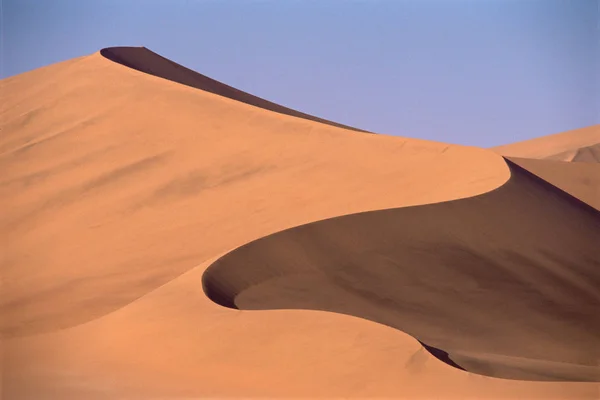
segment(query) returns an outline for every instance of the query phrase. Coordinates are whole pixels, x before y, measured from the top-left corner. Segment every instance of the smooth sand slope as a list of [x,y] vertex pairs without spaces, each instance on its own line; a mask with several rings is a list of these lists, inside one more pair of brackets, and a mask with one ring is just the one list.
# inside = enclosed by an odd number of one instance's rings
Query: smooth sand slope
[[[592,348],[584,357],[581,348],[595,344],[592,330],[598,320],[584,318],[596,300],[598,281],[586,275],[598,259],[588,249],[599,220],[591,209],[524,175],[512,175],[503,158],[487,150],[357,132],[251,105],[220,92],[218,84],[208,91],[172,82],[185,79],[174,66],[169,80],[138,71],[155,71],[165,60],[143,51],[136,70],[96,54],[53,65],[1,81],[0,192],[0,230],[4,245],[2,265],[2,399],[103,399],[264,397],[521,398],[598,398],[597,382],[550,382],[497,379],[461,370],[433,357],[417,340],[401,330],[356,317],[333,313],[300,310],[244,311],[223,307],[210,300],[202,289],[211,279],[205,268],[236,256],[237,248],[289,228],[299,233],[329,221],[301,227],[308,223],[344,215],[463,199],[488,193],[488,208],[502,209],[493,198],[518,201],[514,220],[472,212],[464,222],[464,233],[451,213],[458,209],[442,205],[438,214],[423,213],[421,206],[383,212],[405,214],[411,223],[396,231],[377,211],[364,225],[374,237],[368,239],[354,226],[348,235],[336,237],[342,225],[330,228],[334,238],[312,239],[306,254],[330,254],[329,262],[353,254],[363,261],[374,255],[368,249],[392,249],[398,239],[378,233],[378,224],[408,238],[411,225],[422,240],[411,249],[415,260],[424,257],[433,271],[411,266],[408,272],[392,272],[387,288],[397,287],[391,280],[410,272],[412,281],[396,284],[414,293],[405,330],[430,346],[447,346],[451,357],[470,368],[492,367],[491,375],[514,370],[520,365],[545,380],[549,363],[557,365],[561,378],[587,379],[594,371]],[[520,288],[528,280],[530,291],[520,295],[532,310],[552,310],[546,315],[532,314],[520,333],[524,342],[511,350],[526,312],[497,297],[513,284]],[[543,239],[554,226],[547,221],[558,221],[565,243],[548,256],[543,250],[525,246]],[[459,258],[462,248],[466,260],[482,259],[498,271],[480,275],[471,263],[461,270],[452,263],[437,265],[431,259]],[[451,313],[435,325],[425,312],[420,319],[412,308],[431,310],[435,302]],[[257,288],[239,296],[240,306],[267,304]],[[502,303],[484,313],[453,287],[467,289],[484,304]],[[223,294],[236,294],[236,282],[216,275]],[[512,224],[528,226],[518,245],[511,242]],[[469,334],[482,330],[471,348],[461,341],[463,323]],[[432,238],[427,234],[444,219],[455,224]],[[580,261],[567,270],[551,255]],[[496,276],[508,278],[500,288],[485,278]],[[512,259],[499,251],[505,244],[518,253]],[[538,210],[537,197],[548,194],[550,201]],[[556,338],[535,329],[556,327]],[[493,331],[506,322],[507,339]],[[542,351],[545,343],[553,353],[534,360]],[[399,260],[378,265],[377,275]],[[284,301],[299,290],[292,288],[279,299]],[[433,298],[423,295],[422,290],[439,291]],[[246,270],[261,279],[254,264]],[[447,332],[452,321],[458,321],[454,333]],[[488,234],[500,245],[483,241]],[[580,288],[580,297],[568,296]],[[443,281],[430,275],[443,273]]]
[[542,137],[506,145],[495,147],[492,150],[504,156],[524,158],[543,159],[578,162],[592,162],[596,163],[600,162],[600,125],[597,125],[589,127]]

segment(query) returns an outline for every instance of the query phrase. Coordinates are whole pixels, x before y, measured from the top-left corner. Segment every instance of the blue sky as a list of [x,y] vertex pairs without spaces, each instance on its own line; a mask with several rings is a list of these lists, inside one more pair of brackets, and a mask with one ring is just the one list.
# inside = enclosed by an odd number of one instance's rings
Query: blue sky
[[7,77],[49,64],[94,52],[104,47],[120,45],[143,46],[199,72],[256,95],[308,113],[375,132],[485,147],[508,143],[600,123],[600,41],[598,0],[283,0],[258,1],[198,0],[2,0],[0,77]]

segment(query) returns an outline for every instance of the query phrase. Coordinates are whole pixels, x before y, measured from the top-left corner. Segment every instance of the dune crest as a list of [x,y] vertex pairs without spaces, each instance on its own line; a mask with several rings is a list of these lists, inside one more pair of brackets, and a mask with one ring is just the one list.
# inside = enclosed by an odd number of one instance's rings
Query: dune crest
[[294,110],[266,100],[242,91],[205,76],[187,68],[161,56],[144,47],[112,47],[101,50],[100,54],[110,60],[139,71],[212,93],[274,112],[318,122],[329,125],[362,132],[366,131],[323,119]]

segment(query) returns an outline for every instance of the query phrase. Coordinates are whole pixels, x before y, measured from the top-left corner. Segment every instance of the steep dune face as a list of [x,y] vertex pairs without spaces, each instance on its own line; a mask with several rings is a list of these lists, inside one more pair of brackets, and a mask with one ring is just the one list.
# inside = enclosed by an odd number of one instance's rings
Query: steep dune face
[[[2,296],[0,300],[3,358],[3,398],[38,399],[193,398],[247,396],[445,398],[596,398],[597,384],[505,381],[472,374],[444,364],[427,353],[417,341],[398,330],[346,315],[294,310],[244,312],[217,306],[202,290],[203,271],[219,257],[247,243],[287,229],[338,216],[463,199],[487,193],[505,184],[511,173],[501,157],[487,150],[351,131],[310,118],[276,110],[224,93],[190,82],[189,71],[157,59],[146,51],[117,49],[117,64],[98,53],[0,81],[2,135],[0,139],[0,197],[5,213],[0,214],[0,235],[5,238]],[[450,347],[465,365],[500,356]],[[568,275],[564,289],[580,282]],[[568,345],[560,354],[579,357]],[[587,341],[585,328],[571,328]],[[587,370],[585,358],[575,360]],[[567,214],[579,215],[567,206]]]
[[600,213],[513,164],[510,182],[495,190],[479,196],[449,202],[350,215],[298,227],[260,239],[231,252],[214,263],[205,273],[204,284],[208,296],[222,305],[242,309],[313,309],[338,312],[369,319],[407,332],[422,342],[449,354],[450,361],[471,372],[512,379],[590,381],[600,380],[600,319],[597,314],[600,307],[600,260],[597,253],[600,240]]
[[504,156],[522,158],[545,159],[561,161],[584,162],[600,162],[600,125],[590,127],[537,138],[501,146],[494,147],[492,150]]

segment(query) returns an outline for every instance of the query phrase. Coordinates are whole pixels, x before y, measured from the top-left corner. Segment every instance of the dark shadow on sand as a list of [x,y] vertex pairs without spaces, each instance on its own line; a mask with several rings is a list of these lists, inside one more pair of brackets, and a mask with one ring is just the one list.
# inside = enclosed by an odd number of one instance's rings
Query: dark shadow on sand
[[[332,218],[296,227],[264,237],[237,248],[214,262],[203,274],[203,288],[210,299],[223,306],[245,310],[304,309],[327,311],[360,317],[398,329],[418,339],[432,355],[451,366],[479,374],[511,379],[571,381],[598,381],[600,373],[596,363],[600,356],[600,319],[596,316],[600,306],[600,212],[508,160],[511,178],[497,189],[474,197],[433,204],[360,213]],[[451,358],[453,352],[466,352],[472,355],[459,365]],[[554,365],[574,365],[561,371],[553,371]],[[516,365],[517,359],[536,361]],[[477,354],[496,354],[495,360]]]

